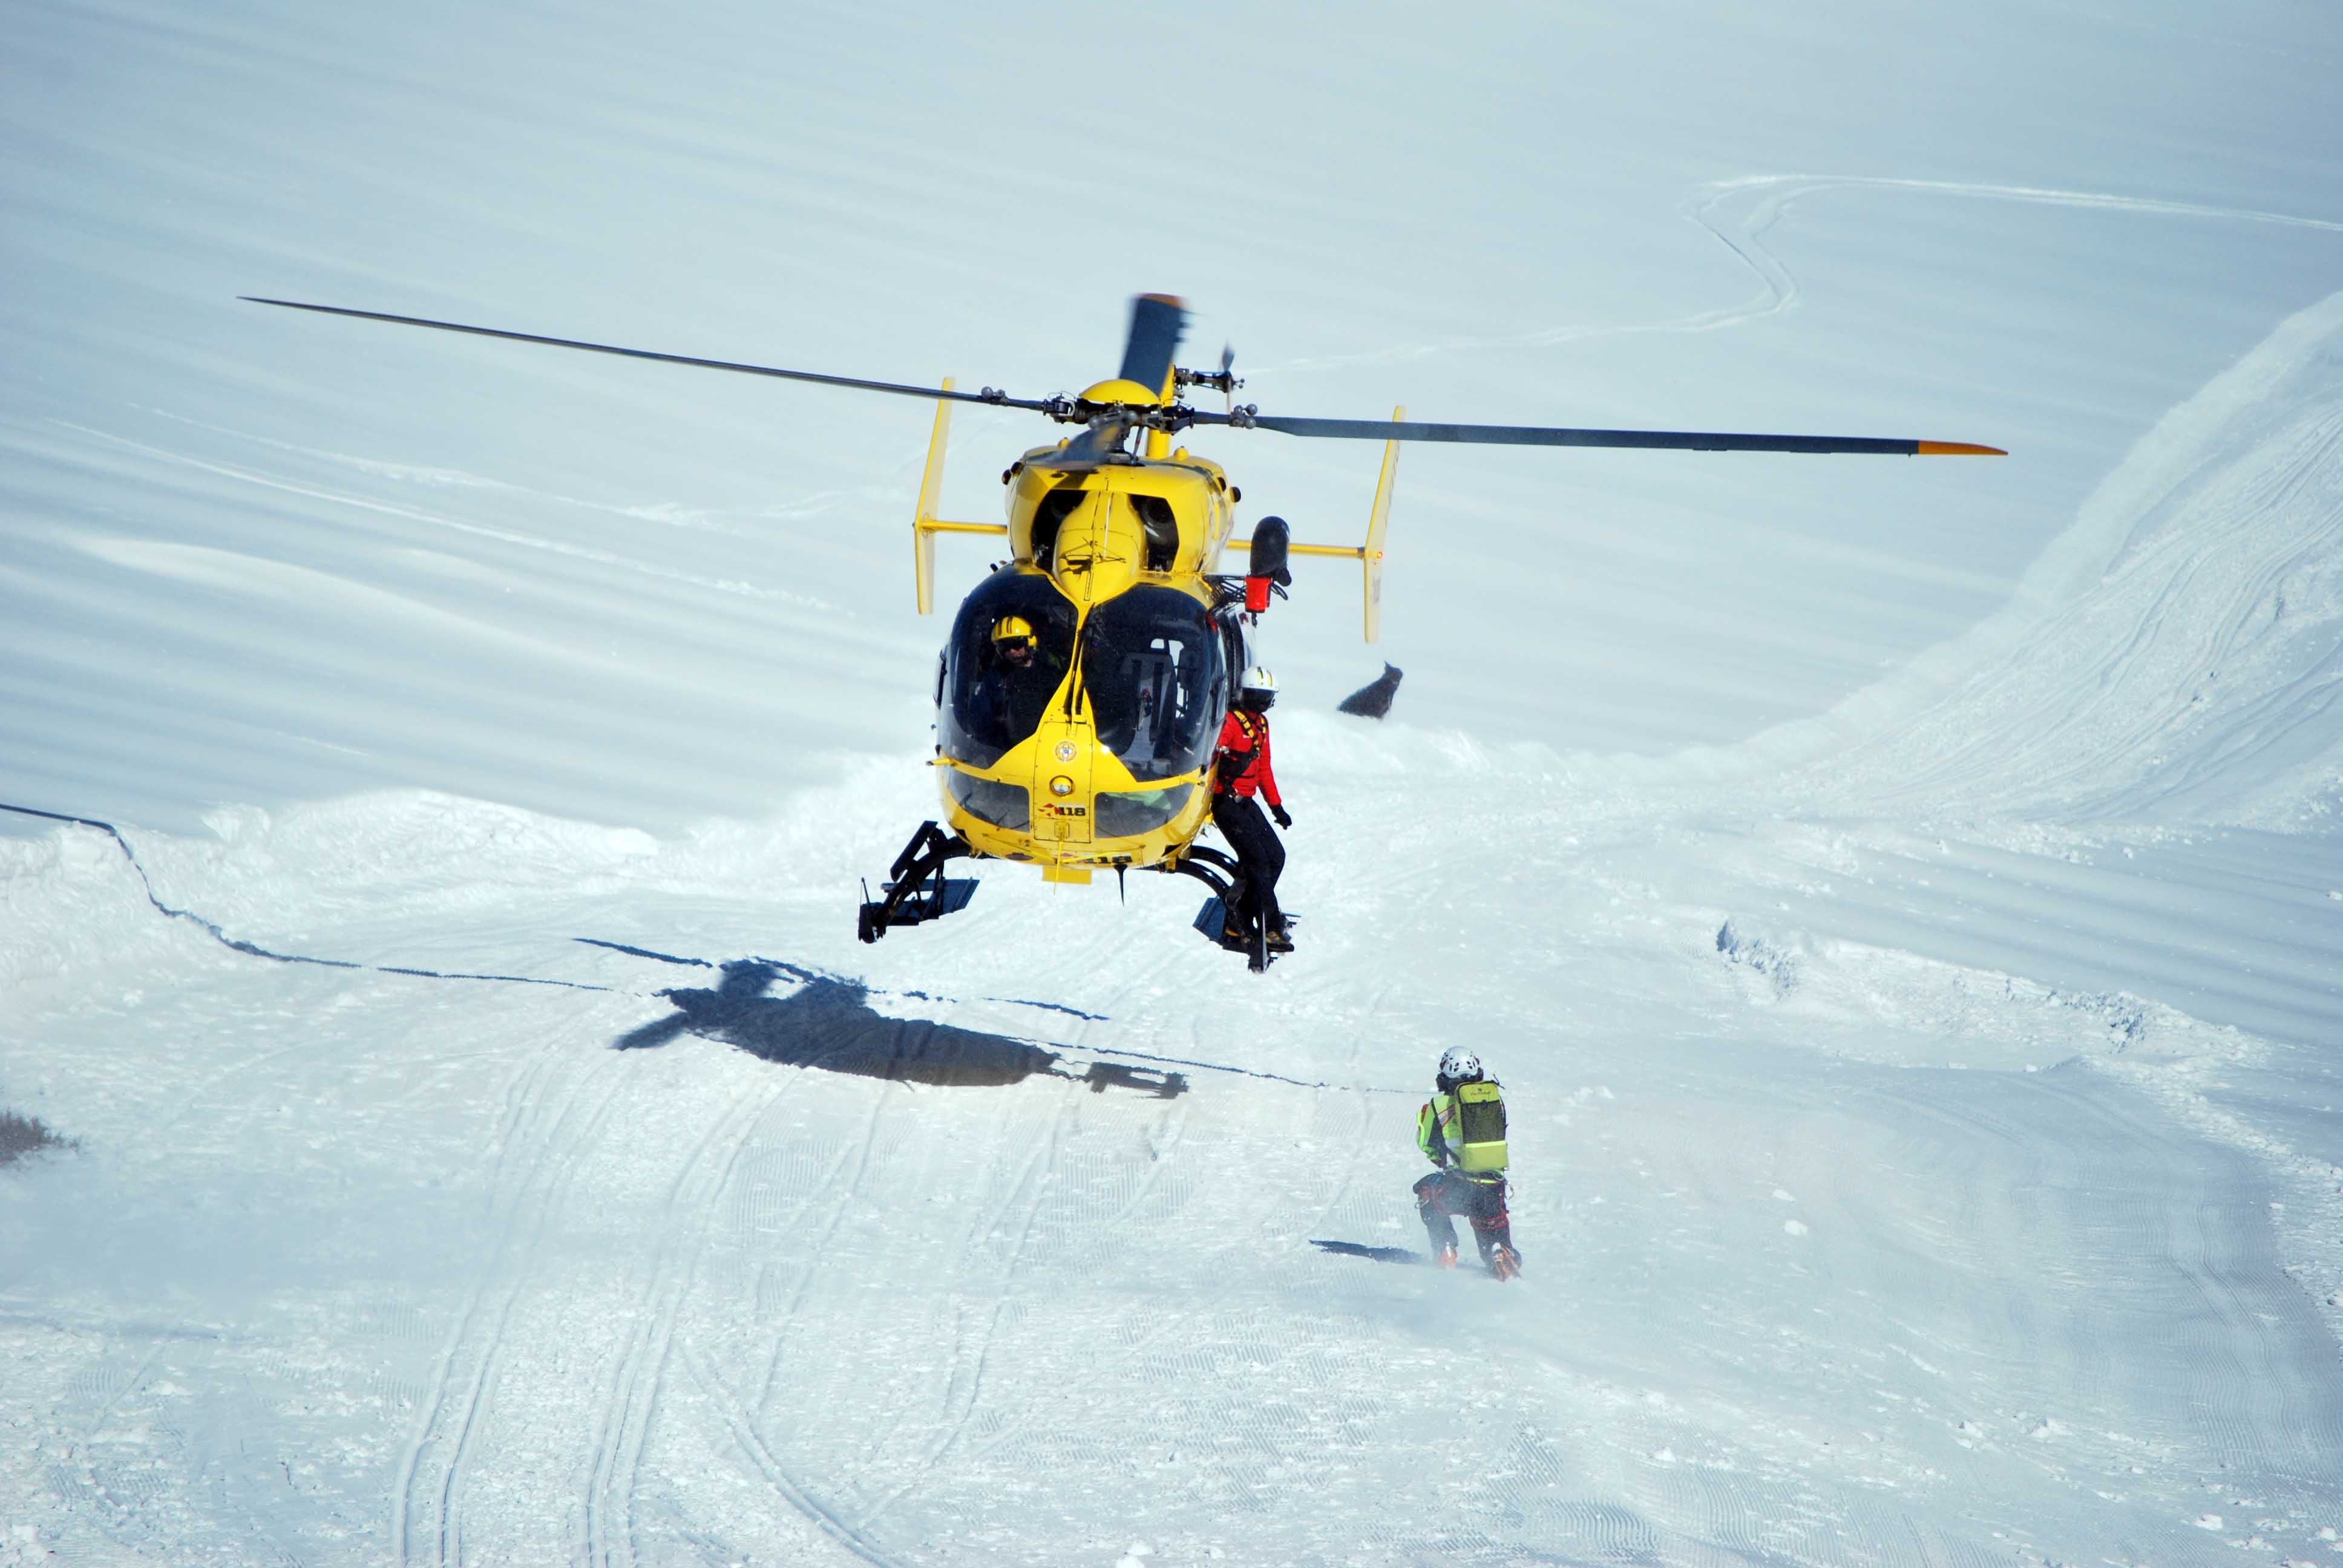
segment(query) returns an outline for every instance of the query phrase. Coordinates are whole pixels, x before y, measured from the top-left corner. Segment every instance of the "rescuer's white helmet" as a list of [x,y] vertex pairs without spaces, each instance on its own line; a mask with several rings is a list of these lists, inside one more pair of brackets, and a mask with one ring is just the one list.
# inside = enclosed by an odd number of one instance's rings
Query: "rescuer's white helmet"
[[1481,1081],[1483,1076],[1482,1066],[1474,1053],[1461,1048],[1453,1048],[1445,1052],[1439,1062],[1438,1076],[1443,1082],[1451,1084]]

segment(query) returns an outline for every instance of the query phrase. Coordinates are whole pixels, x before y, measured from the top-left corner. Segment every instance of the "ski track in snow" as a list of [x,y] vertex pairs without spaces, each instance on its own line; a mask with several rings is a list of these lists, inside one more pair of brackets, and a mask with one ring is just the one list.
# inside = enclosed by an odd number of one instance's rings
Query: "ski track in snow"
[[758,1432],[757,1427],[715,1374],[686,1346],[682,1354],[699,1389],[717,1406],[719,1417],[739,1451],[750,1462],[762,1480],[776,1490],[792,1508],[860,1560],[881,1568],[893,1568],[893,1560],[872,1548],[863,1537],[806,1492],[803,1484],[785,1471]]
[[[1060,1162],[1069,1118],[1086,1093],[1078,1084],[1055,1087],[1046,1129],[1011,1189],[999,1204],[979,1211],[950,1271],[952,1327],[937,1397],[938,1430],[922,1461],[906,1469],[904,1479],[868,1503],[856,1518],[857,1533],[870,1532],[907,1493],[931,1482],[945,1463],[963,1450],[984,1399],[986,1365],[1013,1302],[1010,1288],[1047,1205],[1064,1204],[1059,1227],[1087,1236],[1110,1239],[1123,1233],[1121,1223],[1153,1193],[1168,1156],[1178,1149],[1185,1121],[1185,1095],[1175,1098],[1147,1166],[1135,1181],[1125,1182],[1118,1172],[1104,1173],[1120,1190],[1102,1206],[1093,1195],[1099,1181],[1071,1171],[1072,1195],[1051,1190],[1060,1185]],[[990,1430],[975,1447],[977,1458],[987,1458],[1025,1434],[1037,1409],[1030,1399],[988,1413]],[[1063,960],[1069,968],[1120,964],[1116,939],[1102,932]],[[1131,1007],[1140,985],[1157,979],[1144,965],[1110,1000],[1110,1008]],[[1155,1340],[1149,1335],[1120,1347],[1115,1362],[1125,1362]],[[1008,1237],[1013,1222],[1014,1239],[996,1249],[993,1239]],[[973,1337],[968,1329],[971,1317],[981,1321]],[[1161,1219],[1177,1218],[1176,1207]]]
[[[1715,182],[1681,209],[1759,276],[1765,286],[1760,301],[1745,307],[1700,314],[1659,329],[1684,332],[1709,331],[1789,310],[1799,298],[1800,286],[1791,269],[1762,244],[1763,236],[1799,201],[1845,191],[1879,191],[2122,213],[2138,216],[2289,227],[2343,235],[2343,222],[2282,213],[2127,196],[2115,194],[1983,183],[1870,176],[1775,174],[1746,176]],[[1523,345],[1544,346],[1641,328],[1564,330],[1531,335]],[[1720,210],[1754,196],[1749,211],[1728,227],[1719,222]]]
[[555,1074],[571,1054],[572,1040],[557,1037],[516,1075],[504,1092],[507,1112],[488,1183],[499,1220],[493,1251],[438,1359],[434,1385],[407,1453],[394,1498],[393,1548],[401,1564],[417,1561],[417,1537],[425,1538],[428,1559],[445,1564],[461,1561],[460,1490],[467,1462],[496,1383],[500,1352],[516,1302],[531,1285],[527,1265],[588,1146],[627,1090],[625,1075],[608,1060],[591,1060],[564,1081]]
[[1723,330],[1785,313],[1797,305],[1802,290],[1795,272],[1764,244],[1764,235],[1795,206],[1805,200],[1847,191],[1868,191],[2118,213],[2148,217],[2274,226],[2343,235],[2343,221],[2278,212],[2163,200],[2109,193],[1984,183],[1854,176],[1766,174],[1709,182],[1678,209],[1758,277],[1762,289],[1752,301],[1642,322],[1546,327],[1523,334],[1391,347],[1358,353],[1298,358],[1260,367],[1265,372],[1403,363],[1450,355],[1566,345],[1650,334],[1695,334]]
[[621,1565],[638,1561],[635,1502],[645,1450],[674,1342],[678,1313],[706,1248],[716,1212],[752,1131],[770,1106],[746,1101],[715,1122],[688,1158],[663,1206],[640,1302],[629,1314],[635,1329],[618,1361],[616,1386],[603,1411],[595,1481],[587,1493],[585,1556],[590,1563]]
[[[974,1315],[980,1324],[972,1339],[968,1326],[971,1314],[955,1307],[939,1408],[940,1434],[917,1469],[931,1475],[962,1441],[985,1393],[986,1367],[1010,1306],[1010,1287],[1032,1241],[1043,1206],[1051,1202],[1070,1103],[1070,1091],[1061,1090],[1053,1098],[1045,1131],[1001,1205],[979,1221],[969,1239],[972,1249],[962,1253],[962,1270],[972,1254],[985,1261]],[[1013,1212],[1013,1239],[992,1258],[985,1242],[1010,1231]],[[865,1528],[885,1503],[884,1500],[862,1520]]]

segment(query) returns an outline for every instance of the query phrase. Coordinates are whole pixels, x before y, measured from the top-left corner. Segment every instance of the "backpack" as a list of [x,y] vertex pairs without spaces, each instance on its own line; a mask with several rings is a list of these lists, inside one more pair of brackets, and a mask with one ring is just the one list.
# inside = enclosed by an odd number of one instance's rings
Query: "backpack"
[[1499,1083],[1485,1080],[1458,1084],[1455,1092],[1458,1118],[1456,1149],[1459,1168],[1469,1174],[1501,1171],[1507,1166],[1506,1116]]

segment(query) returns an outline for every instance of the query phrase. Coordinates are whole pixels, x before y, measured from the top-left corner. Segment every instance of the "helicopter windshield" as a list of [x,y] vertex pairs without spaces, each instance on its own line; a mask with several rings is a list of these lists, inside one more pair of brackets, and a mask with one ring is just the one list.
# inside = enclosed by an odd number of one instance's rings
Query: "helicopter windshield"
[[[1077,610],[1044,576],[1006,567],[977,588],[961,605],[948,647],[938,734],[946,754],[976,767],[990,768],[1014,745],[1031,735],[1062,681],[1072,654]],[[1023,620],[1034,640],[1024,658],[995,643],[994,629],[1011,618]]]
[[1083,635],[1082,673],[1101,743],[1115,752],[1138,780],[1161,779],[1194,770],[1207,762],[1227,705],[1221,639],[1202,605],[1186,594],[1165,587],[1141,585],[1098,606],[1090,613]]

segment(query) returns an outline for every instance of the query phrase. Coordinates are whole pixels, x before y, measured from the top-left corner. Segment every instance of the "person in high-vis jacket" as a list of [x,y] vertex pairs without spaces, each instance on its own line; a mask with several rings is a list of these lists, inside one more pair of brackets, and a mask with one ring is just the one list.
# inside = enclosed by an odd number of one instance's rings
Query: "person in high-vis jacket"
[[1414,1193],[1437,1262],[1453,1269],[1459,1258],[1453,1216],[1470,1219],[1482,1261],[1500,1281],[1513,1278],[1521,1272],[1521,1257],[1513,1242],[1505,1203],[1506,1180],[1505,1116],[1500,1084],[1487,1078],[1473,1052],[1454,1048],[1442,1056],[1435,1079],[1435,1094],[1419,1111],[1418,1147],[1437,1169],[1414,1183]]
[[1269,952],[1291,951],[1292,946],[1274,892],[1285,859],[1283,845],[1262,815],[1260,801],[1265,800],[1280,829],[1292,827],[1272,772],[1267,711],[1276,699],[1274,676],[1258,665],[1244,672],[1237,704],[1223,721],[1212,780],[1212,819],[1237,855],[1240,873],[1222,933],[1230,941],[1247,942],[1256,929],[1264,932]]

